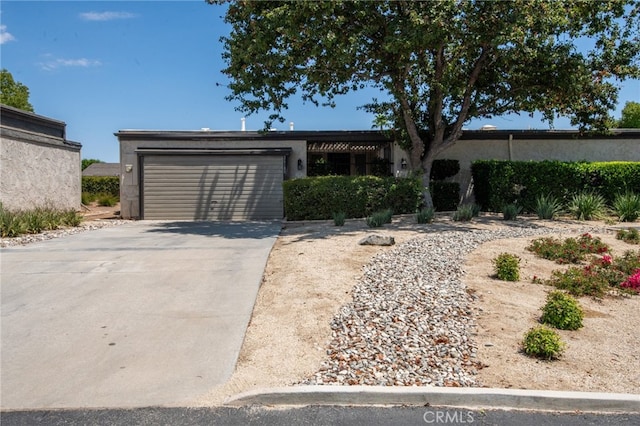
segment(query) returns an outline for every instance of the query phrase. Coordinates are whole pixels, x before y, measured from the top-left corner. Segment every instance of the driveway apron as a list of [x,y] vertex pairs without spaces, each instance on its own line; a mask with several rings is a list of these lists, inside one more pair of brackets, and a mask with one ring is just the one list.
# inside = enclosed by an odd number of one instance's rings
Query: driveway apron
[[142,221],[82,233],[23,246],[1,249],[1,337],[0,404],[2,409],[173,406],[186,405],[228,379],[233,371],[251,315],[268,256],[281,228],[281,223],[150,222]]

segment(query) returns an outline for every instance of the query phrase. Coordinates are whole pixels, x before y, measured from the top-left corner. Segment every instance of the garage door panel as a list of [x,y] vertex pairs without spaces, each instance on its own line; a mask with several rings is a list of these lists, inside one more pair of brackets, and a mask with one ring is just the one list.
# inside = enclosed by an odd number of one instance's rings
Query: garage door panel
[[148,219],[242,220],[253,219],[281,219],[283,215],[283,194],[282,190],[283,170],[283,156],[259,156],[255,155],[231,156],[199,155],[167,156],[148,155],[143,158],[143,218]]

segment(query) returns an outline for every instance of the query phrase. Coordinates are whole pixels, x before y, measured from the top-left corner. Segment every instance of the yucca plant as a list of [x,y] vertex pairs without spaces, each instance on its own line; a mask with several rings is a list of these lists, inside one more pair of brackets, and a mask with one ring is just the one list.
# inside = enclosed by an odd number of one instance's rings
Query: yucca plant
[[586,190],[588,191],[583,191],[573,196],[569,203],[568,208],[569,212],[578,220],[589,220],[600,219],[605,216],[606,208],[606,204],[604,198],[599,194],[594,191]]
[[508,204],[503,207],[503,216],[504,220],[516,220],[518,215],[522,210],[522,208],[521,207],[514,204]]
[[616,195],[613,204],[613,208],[620,221],[627,222],[633,222],[640,217],[640,195],[627,190],[625,193]]
[[434,209],[432,208],[423,208],[416,213],[416,219],[417,223],[422,224],[431,223],[433,220],[435,213]]
[[387,210],[378,211],[373,213],[365,219],[368,226],[372,228],[376,227],[380,227],[387,223],[391,223],[392,214],[391,210],[387,209]]
[[346,213],[344,212],[334,212],[332,216],[333,216],[334,225],[337,226],[343,226],[345,222],[346,218]]
[[562,212],[562,206],[560,202],[554,196],[550,194],[546,195],[542,194],[537,197],[536,200],[535,211],[539,219],[549,220],[553,220],[556,216]]
[[475,205],[471,204],[466,204],[459,206],[457,210],[453,213],[452,220],[457,221],[471,221],[473,217],[477,216],[477,209]]

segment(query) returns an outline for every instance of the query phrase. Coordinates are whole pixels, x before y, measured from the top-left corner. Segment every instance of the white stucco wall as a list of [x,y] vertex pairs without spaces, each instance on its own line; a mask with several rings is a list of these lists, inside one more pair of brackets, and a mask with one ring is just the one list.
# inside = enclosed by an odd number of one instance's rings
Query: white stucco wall
[[49,206],[59,209],[68,209],[79,210],[81,202],[81,160],[79,147],[65,145],[62,140],[24,131],[13,129],[2,128],[2,135],[0,139],[0,200],[5,208],[12,210],[28,210],[38,207]]
[[[294,140],[244,140],[240,139],[224,140],[217,140],[207,139],[207,133],[193,132],[191,137],[156,140],[151,132],[148,139],[136,137],[129,140],[126,134],[121,134],[119,138],[120,144],[120,162],[121,168],[120,191],[121,214],[123,218],[140,218],[139,184],[140,174],[137,149],[144,148],[154,148],[161,149],[165,148],[180,149],[257,149],[280,148],[291,148],[292,151],[288,158],[287,164],[288,174],[287,179],[297,178],[306,176],[307,153],[306,146],[306,141]],[[302,160],[303,170],[297,168],[298,159]]]

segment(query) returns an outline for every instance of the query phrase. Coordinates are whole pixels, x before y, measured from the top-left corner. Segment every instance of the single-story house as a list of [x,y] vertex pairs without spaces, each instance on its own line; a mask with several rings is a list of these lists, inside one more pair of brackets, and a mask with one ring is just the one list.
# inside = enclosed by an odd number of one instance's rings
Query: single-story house
[[120,163],[92,163],[86,168],[82,172],[82,177],[89,176],[105,177],[110,176],[120,176]]
[[39,207],[51,207],[64,210],[69,209],[79,210],[81,201],[81,144],[66,139],[66,123],[5,105],[0,105],[0,201],[4,208],[12,210],[29,210]]
[[[121,213],[124,218],[196,220],[249,220],[280,219],[284,217],[282,183],[286,179],[305,177],[322,171],[345,175],[383,174],[399,176],[405,175],[408,155],[383,131],[280,131],[262,132],[240,131],[214,131],[204,129],[197,131],[122,130],[116,133],[120,143]],[[577,131],[530,131],[483,130],[465,131],[461,139],[452,147],[440,154],[439,158],[460,160],[461,172],[453,179],[460,182],[464,198],[471,196],[471,162],[478,159],[590,161],[640,161],[640,130],[617,131],[605,136],[581,136]]]

